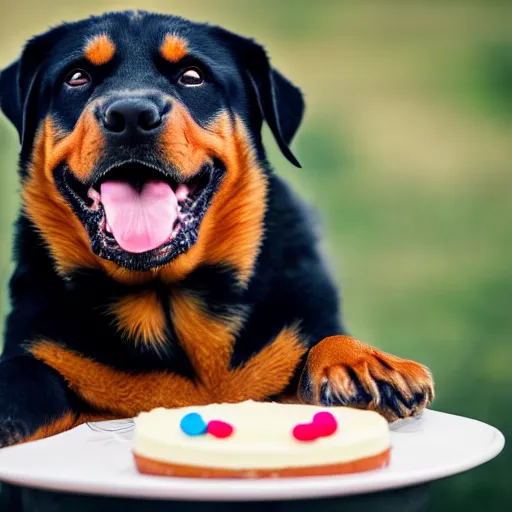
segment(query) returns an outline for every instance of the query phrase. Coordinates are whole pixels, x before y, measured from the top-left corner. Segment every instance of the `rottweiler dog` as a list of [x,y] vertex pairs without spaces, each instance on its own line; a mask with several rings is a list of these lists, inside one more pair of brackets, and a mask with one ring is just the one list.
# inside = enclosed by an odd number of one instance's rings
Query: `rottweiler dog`
[[59,26],[29,41],[20,58],[0,74],[1,109],[19,131],[21,146],[19,167],[22,203],[15,234],[15,268],[10,284],[12,310],[7,320],[5,344],[0,366],[0,447],[52,435],[86,421],[132,416],[153,408],[255,400],[298,401],[309,404],[342,405],[377,410],[390,421],[420,413],[434,398],[431,374],[423,365],[391,356],[346,335],[339,316],[338,292],[318,252],[308,211],[268,165],[261,137],[262,122],[266,122],[287,160],[300,166],[289,147],[302,119],[304,104],[301,91],[270,65],[265,49],[255,42],[215,26],[191,22],[178,17],[141,12],[118,12]]

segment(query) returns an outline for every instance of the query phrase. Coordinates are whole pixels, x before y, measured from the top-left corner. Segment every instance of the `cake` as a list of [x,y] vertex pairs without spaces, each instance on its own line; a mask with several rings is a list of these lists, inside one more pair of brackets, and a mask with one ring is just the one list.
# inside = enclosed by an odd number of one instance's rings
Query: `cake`
[[377,469],[388,466],[391,446],[388,425],[385,419],[375,412],[341,407],[324,408],[304,405],[268,403],[248,401],[236,404],[218,404],[172,409],[159,408],[139,415],[135,420],[136,427],[133,448],[134,458],[139,472],[147,474],[199,478],[258,478],[326,475],[352,473]]

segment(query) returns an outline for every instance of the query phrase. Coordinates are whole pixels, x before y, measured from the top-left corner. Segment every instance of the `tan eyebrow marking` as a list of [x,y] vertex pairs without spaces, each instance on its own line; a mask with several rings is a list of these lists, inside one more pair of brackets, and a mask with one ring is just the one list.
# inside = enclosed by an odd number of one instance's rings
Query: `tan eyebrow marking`
[[180,60],[188,54],[187,41],[186,41],[178,36],[169,33],[166,36],[160,48],[160,52],[163,58],[168,61],[172,62],[176,62]]
[[107,34],[100,34],[95,36],[87,42],[84,53],[86,59],[95,65],[102,65],[108,63],[113,57],[116,51],[115,45]]

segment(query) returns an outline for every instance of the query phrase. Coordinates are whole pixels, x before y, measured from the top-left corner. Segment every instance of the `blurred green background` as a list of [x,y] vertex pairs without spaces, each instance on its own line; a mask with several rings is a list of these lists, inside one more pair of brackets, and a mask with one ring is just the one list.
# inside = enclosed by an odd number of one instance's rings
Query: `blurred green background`
[[[266,45],[276,66],[304,90],[309,109],[294,146],[305,169],[295,170],[282,158],[267,133],[269,152],[276,169],[319,209],[323,217],[327,252],[343,291],[345,320],[353,335],[391,352],[426,363],[433,371],[437,385],[436,409],[475,418],[494,424],[507,435],[512,434],[512,228],[512,1],[384,1],[288,1],[268,0],[250,1],[164,0],[63,2],[56,0],[1,0],[0,37],[0,67],[15,59],[26,38],[64,20],[71,20],[107,10],[137,8],[173,13],[218,24],[258,39]],[[433,485],[432,510],[500,510],[511,498],[512,451],[506,448],[499,458],[483,467]],[[11,269],[11,232],[18,206],[16,166],[17,135],[2,117],[0,121],[0,231],[1,314],[8,312],[6,285]]]

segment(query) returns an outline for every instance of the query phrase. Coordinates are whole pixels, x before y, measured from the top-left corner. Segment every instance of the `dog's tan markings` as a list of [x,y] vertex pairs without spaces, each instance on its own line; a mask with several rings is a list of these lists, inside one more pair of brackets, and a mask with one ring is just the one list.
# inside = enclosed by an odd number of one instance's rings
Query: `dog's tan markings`
[[79,268],[95,268],[104,270],[110,277],[125,284],[141,285],[158,278],[157,270],[146,272],[129,271],[109,261],[99,258],[92,252],[88,235],[84,227],[60,192],[56,188],[54,177],[55,168],[61,163],[66,163],[76,178],[83,181],[88,179],[103,151],[104,141],[97,123],[92,114],[92,107],[83,113],[72,132],[67,134],[57,128],[51,117],[47,117],[41,124],[36,136],[29,169],[29,175],[22,189],[22,206],[24,211],[40,232],[54,259],[58,273],[64,276]]
[[66,134],[56,126],[52,118],[47,117],[38,131],[35,142],[31,168],[32,173],[43,173],[48,181],[53,181],[53,172],[60,163],[66,162],[74,176],[80,181],[84,182],[89,178],[103,151],[105,143],[101,130],[92,112],[92,106],[83,112],[71,133]]
[[22,443],[37,440],[61,433],[70,429],[78,425],[79,421],[78,415],[69,411],[61,417],[47,423],[40,427],[31,435],[21,441]]
[[211,209],[204,215],[212,234],[211,242],[205,255],[206,263],[213,264],[226,262],[235,268],[242,284],[246,284],[252,275],[255,261],[260,249],[264,233],[264,216],[266,208],[267,180],[261,169],[257,164],[253,149],[242,123],[238,120],[233,137],[227,137],[227,143],[224,149],[224,159],[228,170],[222,184],[212,202]]
[[242,284],[246,284],[252,274],[255,260],[260,248],[263,236],[263,224],[266,205],[267,181],[264,172],[259,166],[250,140],[242,121],[237,118],[233,124],[227,113],[222,113],[205,128],[200,127],[181,103],[175,102],[161,139],[161,150],[170,163],[178,169],[183,176],[192,177],[206,164],[220,158],[226,168],[225,175],[200,226],[198,240],[192,248],[162,268],[161,273],[164,280],[170,281],[181,279],[196,268],[201,263],[227,263],[234,267]]
[[55,186],[53,175],[53,170],[59,161],[62,144],[66,144],[65,139],[58,142],[59,138],[58,133],[54,128],[52,120],[48,117],[41,126],[35,141],[33,155],[29,175],[22,189],[22,208],[41,233],[55,261],[59,273],[66,273],[77,268],[94,268],[97,264],[97,260],[90,248],[89,238],[83,226]]
[[[127,373],[100,363],[48,340],[40,340],[33,343],[29,350],[33,356],[53,368],[64,378],[71,390],[97,411],[98,418],[107,419],[117,416],[130,417],[157,407],[171,408],[220,402],[236,402],[249,399],[262,401],[280,393],[285,389],[301,361],[306,349],[296,326],[284,328],[269,345],[251,358],[242,368],[230,369],[230,360],[234,333],[240,326],[235,323],[224,323],[209,317],[199,309],[197,301],[184,296],[173,299],[173,312],[176,316],[176,332],[197,373],[197,384],[186,378],[167,372]],[[51,435],[86,421],[92,421],[92,417],[80,415],[74,418],[66,417],[42,427],[31,439]]]
[[226,136],[231,136],[231,125],[227,113],[223,113],[206,128],[201,127],[192,117],[187,108],[180,101],[174,101],[160,140],[160,146],[163,156],[171,164],[178,169],[181,175],[187,178],[191,178],[206,164],[212,161],[212,157],[219,153],[223,153]]
[[91,63],[98,66],[106,64],[112,60],[116,51],[116,46],[107,34],[98,34],[87,41],[84,51],[85,58]]
[[235,316],[228,321],[210,316],[199,299],[184,293],[176,292],[172,294],[171,307],[175,330],[180,344],[188,355],[199,381],[205,388],[212,401],[233,402],[250,399],[257,400],[265,400],[270,396],[279,394],[288,384],[306,350],[302,343],[296,326],[283,329],[271,343],[256,354],[241,368],[232,369],[230,364],[234,342],[237,334],[242,329],[242,318]]
[[32,344],[30,351],[35,357],[56,370],[65,379],[71,390],[97,410],[106,411],[119,417],[132,417],[143,411],[147,411],[157,407],[163,407],[170,408],[191,405],[201,405],[209,403],[209,399],[203,388],[197,386],[189,379],[167,372],[159,371],[144,373],[126,373],[100,363],[73,351],[64,348],[48,340],[41,340]]
[[117,281],[126,285],[143,285],[158,280],[161,270],[160,268],[151,269],[147,271],[135,271],[126,269],[111,261],[104,260],[100,260],[101,268],[105,271],[108,276]]
[[188,53],[188,46],[187,41],[180,37],[174,34],[170,33],[166,35],[164,40],[160,47],[160,53],[162,57],[166,60],[170,62],[175,63],[185,57]]
[[273,341],[256,354],[243,366],[232,371],[227,379],[221,383],[219,391],[224,400],[235,402],[251,399],[256,400],[264,400],[271,396],[280,394],[289,383],[307,350],[303,343],[299,332],[296,326],[283,329]]
[[[345,403],[354,403],[358,393],[357,387],[352,375],[356,376],[360,384],[371,399],[370,404],[362,404],[367,409],[376,410],[390,421],[417,414],[433,401],[434,393],[433,381],[429,370],[421,364],[385,353],[369,345],[347,336],[340,336],[327,337],[310,350],[305,369],[301,378],[300,389],[312,388],[311,396],[303,396],[304,401],[315,404],[320,403],[321,386],[327,384],[334,395],[339,396]],[[410,405],[403,404],[399,415],[384,404],[376,382],[383,382],[388,384],[399,392]],[[398,399],[397,406],[401,405]],[[416,397],[422,397],[416,401]]]
[[228,322],[210,316],[199,299],[179,291],[174,291],[171,298],[171,313],[176,334],[180,344],[188,355],[199,381],[212,393],[216,393],[219,385],[227,376],[233,346],[236,334],[241,326],[240,318],[235,317]]
[[109,307],[109,313],[114,317],[117,328],[125,339],[130,340],[136,343],[140,341],[148,347],[152,347],[158,351],[162,349],[166,340],[166,321],[164,312],[155,290],[146,290],[138,293],[129,294],[119,299]]
[[104,137],[97,121],[92,113],[92,109],[88,109],[82,114],[73,131],[56,145],[50,163],[50,169],[54,169],[58,162],[66,160],[71,171],[77,179],[83,182],[88,179],[99,159],[104,148]]

